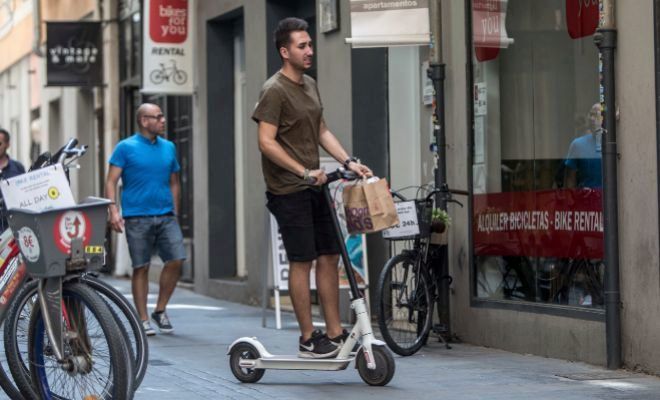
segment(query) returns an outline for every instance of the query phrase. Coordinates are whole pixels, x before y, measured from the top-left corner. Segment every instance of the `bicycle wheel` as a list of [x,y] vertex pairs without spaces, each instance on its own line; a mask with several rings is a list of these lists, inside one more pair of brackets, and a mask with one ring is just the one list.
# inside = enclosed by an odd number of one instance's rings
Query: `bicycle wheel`
[[132,362],[127,361],[129,351],[123,335],[110,309],[100,296],[87,286],[80,283],[64,283],[62,297],[65,308],[63,324],[71,330],[64,337],[63,355],[65,359],[63,363],[58,362],[50,346],[46,332],[41,307],[35,307],[30,318],[28,334],[29,340],[28,349],[31,377],[41,398],[72,399],[88,398],[101,399],[131,399],[133,391],[133,373]]
[[400,355],[407,356],[414,354],[423,346],[425,337],[431,328],[432,316],[432,303],[428,285],[428,278],[425,273],[416,273],[416,258],[411,254],[404,253],[391,258],[386,264],[379,279],[378,323],[382,335],[391,350]]
[[[7,361],[7,367],[9,366],[6,357],[0,364],[0,386],[7,396],[12,400],[23,400],[23,395],[21,395],[20,389],[17,388],[16,383],[11,375],[11,371],[2,364],[5,364]],[[0,329],[4,329],[4,322],[0,327]],[[6,349],[4,354],[7,354]],[[3,344],[3,348],[5,348],[4,343]],[[4,337],[4,332],[2,336]]]
[[573,259],[566,262],[563,268],[559,269],[559,284],[553,297],[553,301],[560,304],[565,304],[573,306],[590,307],[602,307],[604,303],[602,272],[603,266],[602,262],[594,262],[584,259]]
[[102,295],[110,307],[118,317],[120,325],[126,329],[129,341],[134,357],[134,368],[135,374],[134,389],[136,390],[141,384],[147,369],[149,353],[148,348],[148,341],[143,329],[141,320],[132,304],[124,297],[122,293],[106,282],[92,275],[85,275],[81,277],[81,282],[87,284],[98,293]]
[[176,70],[173,75],[173,80],[176,84],[180,85],[184,84],[187,80],[187,74],[182,70]]
[[[7,321],[4,335],[5,351],[8,362],[11,360],[10,370],[21,391],[26,392],[32,390],[27,360],[27,323],[29,319],[32,304],[36,301],[37,289],[37,281],[28,283],[18,294],[15,301],[7,315]],[[122,334],[131,348],[130,355],[134,362],[134,388],[136,391],[143,379],[146,372],[148,359],[148,344],[138,316],[133,307],[119,291],[103,281],[91,275],[86,275],[80,280],[102,295],[111,310],[122,331]],[[12,380],[4,380],[0,370],[0,384],[11,397],[11,388],[15,386]]]
[[165,74],[160,70],[152,70],[149,76],[150,80],[153,84],[159,84],[163,82],[165,78]]
[[[4,330],[3,334],[5,354],[7,358],[7,362],[13,379],[13,383],[20,392],[18,399],[29,398],[27,399],[37,398],[37,395],[33,388],[28,365],[28,335],[29,321],[32,309],[36,303],[37,297],[37,281],[32,281],[25,284],[16,295],[7,313],[4,323]],[[7,391],[3,382],[2,387]]]

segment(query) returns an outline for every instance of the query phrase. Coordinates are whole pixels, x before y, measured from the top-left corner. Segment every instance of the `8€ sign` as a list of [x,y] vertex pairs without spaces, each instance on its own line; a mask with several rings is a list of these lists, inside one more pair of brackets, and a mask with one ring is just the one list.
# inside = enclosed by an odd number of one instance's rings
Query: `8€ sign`
[[65,254],[69,254],[72,240],[78,238],[82,239],[84,247],[89,243],[91,234],[91,225],[88,217],[84,212],[76,211],[67,211],[59,215],[54,225],[54,234],[55,242],[59,250]]
[[18,232],[19,245],[21,252],[26,259],[30,262],[35,262],[39,259],[40,253],[40,245],[37,237],[33,230],[28,227],[22,227]]

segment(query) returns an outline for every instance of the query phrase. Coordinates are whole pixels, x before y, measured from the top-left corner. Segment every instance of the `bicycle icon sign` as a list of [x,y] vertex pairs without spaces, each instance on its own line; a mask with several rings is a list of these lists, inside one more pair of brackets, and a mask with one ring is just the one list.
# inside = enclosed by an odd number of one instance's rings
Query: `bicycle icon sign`
[[182,85],[186,83],[188,78],[186,72],[182,69],[177,68],[176,61],[171,59],[171,66],[166,67],[164,63],[160,63],[160,68],[151,71],[149,77],[151,82],[157,85],[162,83],[165,81],[171,81],[178,85]]

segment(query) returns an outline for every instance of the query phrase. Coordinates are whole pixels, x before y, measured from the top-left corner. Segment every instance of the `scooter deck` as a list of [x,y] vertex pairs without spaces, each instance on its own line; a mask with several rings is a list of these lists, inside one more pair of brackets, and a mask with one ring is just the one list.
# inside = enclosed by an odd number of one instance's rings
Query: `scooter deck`
[[241,359],[240,366],[244,368],[267,369],[298,370],[323,370],[336,371],[346,369],[348,365],[354,358],[336,359],[337,358],[325,359],[301,358],[291,355],[277,355],[279,356],[264,357],[257,359]]

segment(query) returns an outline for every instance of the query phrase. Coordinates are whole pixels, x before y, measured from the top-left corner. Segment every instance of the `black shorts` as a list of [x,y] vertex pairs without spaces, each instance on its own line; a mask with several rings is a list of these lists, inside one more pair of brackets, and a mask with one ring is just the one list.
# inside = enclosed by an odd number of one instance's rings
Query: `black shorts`
[[289,261],[304,262],[315,260],[319,255],[334,255],[340,253],[339,243],[336,236],[332,220],[331,210],[325,200],[322,192],[311,189],[284,195],[275,195],[266,191],[268,201],[267,207],[277,220],[284,245]]

